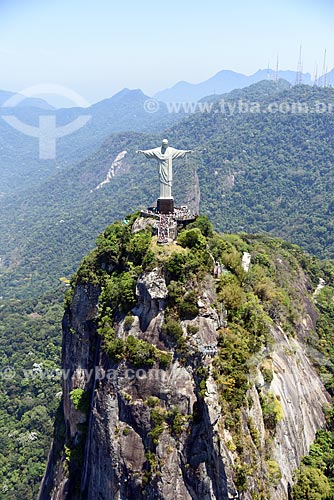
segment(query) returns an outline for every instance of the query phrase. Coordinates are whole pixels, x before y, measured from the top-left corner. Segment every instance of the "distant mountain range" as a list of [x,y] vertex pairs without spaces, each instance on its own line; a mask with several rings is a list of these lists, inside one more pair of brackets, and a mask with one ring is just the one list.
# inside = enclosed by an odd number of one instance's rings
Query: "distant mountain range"
[[[49,175],[53,175],[56,169],[66,168],[86,158],[101,146],[105,139],[112,133],[127,131],[150,133],[160,132],[182,120],[186,116],[182,108],[175,112],[168,112],[167,102],[195,102],[199,100],[213,101],[220,96],[234,90],[235,92],[259,81],[273,82],[276,77],[283,79],[287,85],[296,84],[296,71],[280,71],[276,76],[273,70],[259,70],[250,76],[224,69],[208,80],[197,84],[179,82],[171,88],[158,92],[153,100],[139,89],[131,90],[126,88],[109,98],[101,101],[87,108],[72,108],[54,109],[45,99],[33,98],[26,98],[13,108],[1,106],[16,93],[5,91],[0,91],[0,194],[11,192],[26,188],[46,179]],[[6,123],[1,116],[13,114],[24,123],[38,127],[40,116],[52,114],[56,116],[57,127],[70,123],[81,115],[90,115],[90,120],[83,128],[72,134],[56,140],[57,156],[55,160],[39,160],[38,141],[35,137],[24,135]],[[334,69],[316,81],[320,86],[334,82]],[[311,75],[306,73],[301,76],[303,84],[312,84]]]
[[[88,108],[66,108],[55,110],[42,99],[27,98],[16,107],[1,107],[1,104],[15,94],[8,92],[0,91],[0,194],[26,188],[54,174],[57,169],[61,169],[84,159],[95,150],[99,148],[105,139],[112,133],[126,131],[144,132],[148,133],[162,130],[182,119],[184,113],[169,113],[165,103],[153,101],[140,90],[124,89],[112,97],[97,103]],[[23,123],[38,127],[40,117],[44,115],[55,115],[57,127],[71,123],[79,116],[84,115],[90,116],[89,122],[76,132],[57,140],[56,145],[57,156],[55,160],[39,160],[39,147],[37,138],[28,136],[13,128],[2,119],[3,115],[14,115]],[[153,111],[145,107],[145,102],[152,102],[155,107]]]
[[[225,69],[220,71],[208,79],[198,83],[192,83],[185,81],[179,81],[169,88],[163,89],[155,93],[153,96],[156,100],[164,102],[197,101],[207,96],[218,95],[230,92],[235,89],[241,89],[263,80],[269,80],[274,81],[279,79],[283,79],[294,85],[297,81],[297,72],[292,70],[281,70],[277,72],[272,69],[259,69],[254,74],[248,75]],[[112,96],[102,100],[92,105],[89,109],[98,109],[102,107],[112,105],[127,100],[135,102],[136,99],[144,97],[144,100],[151,98],[138,89],[132,90],[125,88]],[[53,109],[55,108],[44,99],[36,98],[26,98],[17,107],[32,107],[42,109]],[[325,83],[334,86],[334,68],[325,74],[316,78],[316,84],[322,87]],[[0,90],[0,106],[11,97],[18,94],[14,92]],[[311,86],[314,82],[310,73],[302,73],[300,76],[300,83]]]
[[[295,84],[297,80],[297,75],[296,71],[287,70],[285,71],[279,71],[277,75],[275,71],[271,69],[261,69],[249,76],[229,70],[222,70],[207,80],[194,84],[184,81],[180,81],[170,88],[162,90],[156,93],[154,97],[160,101],[166,102],[197,101],[208,95],[227,93],[236,88],[243,88],[263,80],[269,80],[282,79],[287,80],[290,84]],[[301,76],[301,81],[303,84],[310,85],[313,83],[310,73],[303,73]],[[334,69],[326,75],[326,82],[334,84]],[[323,76],[317,80],[319,84],[323,84]]]
[[[40,98],[36,98],[26,97],[22,95],[23,100],[17,104],[17,107],[24,108],[30,107],[48,110],[55,109],[45,100]],[[15,96],[21,96],[20,94],[13,92],[6,91],[0,90],[0,106],[3,106],[6,102],[6,101]]]

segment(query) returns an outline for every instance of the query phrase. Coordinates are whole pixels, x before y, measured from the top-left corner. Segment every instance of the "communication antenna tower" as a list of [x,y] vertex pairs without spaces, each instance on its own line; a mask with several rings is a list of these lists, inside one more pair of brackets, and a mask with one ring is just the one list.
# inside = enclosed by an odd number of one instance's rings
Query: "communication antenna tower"
[[277,53],[276,67],[275,76],[275,81],[278,82],[279,76],[279,57]]
[[303,70],[302,55],[302,46],[300,43],[299,56],[297,69],[296,78],[296,85],[298,85],[302,84],[302,74]]
[[326,81],[326,67],[327,69],[326,63],[327,49],[325,49],[324,56],[323,64],[322,75],[322,86],[325,87],[326,87],[327,82]]
[[318,65],[316,61],[315,63],[314,78],[313,82],[313,86],[316,87],[318,86]]
[[270,60],[268,60],[267,71],[267,80],[270,80],[272,75],[270,69]]

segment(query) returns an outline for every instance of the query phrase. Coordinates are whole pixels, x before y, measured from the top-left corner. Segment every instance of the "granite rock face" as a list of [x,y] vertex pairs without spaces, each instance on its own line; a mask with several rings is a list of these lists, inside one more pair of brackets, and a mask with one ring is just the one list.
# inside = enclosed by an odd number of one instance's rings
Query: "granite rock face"
[[[123,361],[114,364],[102,350],[96,324],[99,305],[100,287],[88,284],[77,284],[71,306],[65,312],[63,327],[63,423],[65,427],[64,443],[71,443],[73,447],[85,437],[80,460],[73,469],[66,455],[66,447],[54,442],[39,498],[57,500],[95,499],[106,500],[154,499],[175,500],[252,499],[268,475],[265,453],[266,433],[260,400],[262,390],[274,394],[282,408],[283,418],[277,425],[273,441],[273,458],[279,466],[282,476],[266,493],[268,500],[287,500],[293,472],[313,441],[316,430],[324,425],[323,407],[327,400],[327,394],[305,351],[303,340],[317,316],[308,301],[297,337],[291,340],[280,328],[273,326],[272,332],[275,342],[269,357],[273,370],[273,379],[269,382],[264,380],[260,368],[263,359],[254,359],[253,381],[248,392],[249,406],[242,410],[242,433],[258,469],[249,481],[248,490],[239,492],[236,472],[238,465],[238,450],[229,431],[224,424],[224,411],[220,405],[212,358],[202,354],[200,349],[203,344],[214,345],[217,341],[218,330],[224,325],[224,310],[217,310],[213,279],[208,277],[198,293],[199,314],[195,319],[181,321],[184,338],[192,355],[193,364],[183,365],[175,356],[168,367],[136,368]],[[136,283],[137,304],[132,311],[133,320],[130,327],[125,325],[126,318],[120,318],[115,327],[115,336],[123,339],[129,335],[147,341],[161,350],[173,353],[173,346],[166,346],[161,331],[169,292],[162,271],[155,269],[141,275]],[[75,407],[70,391],[80,388],[90,395],[85,410]],[[207,376],[203,385],[198,375],[199,366],[206,370]],[[189,335],[189,325],[195,327]]]

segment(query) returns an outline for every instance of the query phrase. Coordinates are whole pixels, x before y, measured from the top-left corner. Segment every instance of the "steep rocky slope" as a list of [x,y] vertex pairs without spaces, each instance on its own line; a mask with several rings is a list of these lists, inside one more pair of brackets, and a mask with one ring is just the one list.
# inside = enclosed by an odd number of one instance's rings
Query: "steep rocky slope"
[[[61,415],[56,423],[54,440],[39,499],[233,499],[288,499],[295,470],[314,439],[317,429],[325,426],[324,407],[331,399],[308,356],[310,340],[317,340],[316,325],[319,313],[312,297],[318,278],[325,273],[297,248],[277,240],[249,237],[217,236],[208,222],[202,217],[179,233],[178,243],[158,247],[149,221],[144,224],[133,216],[124,223],[111,226],[97,239],[97,249],[86,258],[72,281],[63,323],[63,398]],[[252,257],[248,273],[241,267],[242,255],[247,251]],[[323,361],[326,355],[318,353]]]

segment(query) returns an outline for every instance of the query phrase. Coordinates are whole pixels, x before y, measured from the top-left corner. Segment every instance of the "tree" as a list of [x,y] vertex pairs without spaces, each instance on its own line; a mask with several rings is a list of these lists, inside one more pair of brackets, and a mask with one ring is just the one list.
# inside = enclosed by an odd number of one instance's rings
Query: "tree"
[[312,467],[302,466],[300,470],[296,473],[294,478],[295,482],[293,489],[293,500],[326,500],[331,490],[329,482],[327,478],[321,470],[317,468]]

